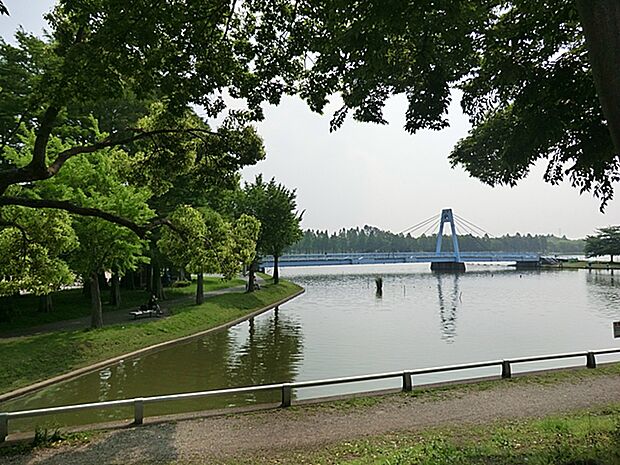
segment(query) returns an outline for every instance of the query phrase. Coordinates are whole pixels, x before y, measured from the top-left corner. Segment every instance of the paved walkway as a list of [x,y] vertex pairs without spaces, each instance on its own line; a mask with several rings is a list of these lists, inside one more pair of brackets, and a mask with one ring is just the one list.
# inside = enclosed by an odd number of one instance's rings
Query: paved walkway
[[242,459],[252,462],[254,457],[264,457],[282,463],[294,463],[286,460],[292,452],[304,453],[330,444],[372,435],[401,431],[416,431],[436,426],[481,424],[499,420],[534,418],[620,403],[620,376],[598,375],[571,382],[566,381],[553,384],[500,383],[492,389],[478,390],[467,388],[438,392],[434,395],[417,397],[400,395],[386,396],[370,407],[332,408],[328,406],[313,406],[189,420],[136,427],[103,433],[91,442],[83,446],[41,450],[32,455],[8,458],[5,463],[9,465],[42,464],[46,465],[121,464],[210,464],[225,461],[229,463]]
[[[90,327],[91,319],[90,315],[70,320],[65,320],[8,332],[0,334],[0,338],[5,338],[25,336],[37,334],[61,331],[79,330]],[[130,324],[136,324],[153,320],[149,318],[134,319],[129,313],[133,308],[125,308],[120,310],[108,311],[103,313],[104,326],[113,325],[121,323]],[[160,302],[164,315],[168,314],[168,308],[181,302],[194,300],[196,295],[191,295],[175,299],[167,300]],[[226,293],[239,292],[245,292],[245,286],[236,286],[217,290],[205,292],[205,299]],[[264,282],[263,278],[257,277],[257,280],[261,286]]]

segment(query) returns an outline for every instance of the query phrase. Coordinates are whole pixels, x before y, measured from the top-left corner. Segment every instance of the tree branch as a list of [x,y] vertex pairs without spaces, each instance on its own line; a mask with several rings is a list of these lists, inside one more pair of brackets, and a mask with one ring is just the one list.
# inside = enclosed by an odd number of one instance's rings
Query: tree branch
[[26,168],[34,172],[40,172],[43,174],[46,170],[46,159],[47,147],[51,133],[53,129],[55,120],[58,115],[60,110],[53,106],[48,107],[40,121],[40,126],[38,130],[34,145],[33,156],[32,160]]
[[185,233],[176,226],[167,217],[158,217],[152,218],[149,222],[144,225],[140,225],[129,219],[113,214],[94,208],[79,206],[67,201],[58,200],[36,199],[30,199],[14,197],[0,197],[0,206],[12,205],[33,208],[45,208],[62,210],[82,216],[97,217],[129,229],[142,239],[146,237],[148,233],[162,226],[166,226],[185,238]]
[[585,38],[595,86],[616,152],[620,153],[620,76],[617,71],[617,64],[620,57],[620,5],[617,0],[577,0],[576,4],[583,28]]
[[195,128],[189,129],[164,129],[152,131],[143,131],[139,129],[131,129],[131,131],[140,133],[124,138],[115,138],[115,136],[110,136],[97,143],[90,145],[73,147],[60,153],[54,162],[49,166],[47,170],[51,177],[57,174],[66,161],[74,156],[87,153],[92,153],[102,149],[126,144],[134,142],[157,135],[172,134],[189,134],[195,137],[200,137],[200,134],[205,134],[216,135],[218,134],[210,130]]
[[111,135],[100,141],[90,145],[72,147],[60,153],[48,168],[45,164],[46,148],[51,132],[53,121],[57,114],[51,107],[44,117],[39,134],[36,139],[33,160],[23,168],[13,168],[0,171],[0,196],[11,185],[48,179],[56,175],[67,160],[77,155],[95,152],[102,149],[130,143],[157,135],[172,134],[188,134],[204,140],[200,135],[205,134],[219,136],[216,132],[200,128],[178,129],[164,129],[152,131],[145,131],[134,127],[128,131],[139,133],[121,139],[120,134]]
[[43,208],[63,210],[72,213],[83,216],[96,217],[128,228],[141,238],[145,237],[149,229],[147,226],[142,226],[130,220],[117,215],[113,214],[94,208],[79,206],[67,201],[58,200],[32,199],[13,197],[0,197],[0,206],[13,205],[34,208]]

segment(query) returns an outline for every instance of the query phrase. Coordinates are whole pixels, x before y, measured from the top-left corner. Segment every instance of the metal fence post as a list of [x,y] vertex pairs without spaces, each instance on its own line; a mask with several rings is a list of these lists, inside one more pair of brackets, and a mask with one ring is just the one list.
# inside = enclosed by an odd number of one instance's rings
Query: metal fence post
[[0,413],[0,443],[5,441],[7,436],[8,436],[8,414],[4,413]]
[[511,366],[510,361],[506,360],[502,360],[502,368],[501,377],[504,379],[511,378],[512,375],[511,370]]
[[593,352],[589,352],[586,354],[586,358],[587,364],[586,363],[587,368],[592,368],[590,369],[596,368],[596,360],[595,355]]
[[286,408],[286,407],[290,407],[292,403],[292,386],[289,384],[283,384],[282,387],[282,400],[281,407]]
[[134,400],[134,424],[139,425],[143,424],[144,414],[144,402],[142,398],[139,398]]
[[412,377],[411,373],[406,371],[404,372],[403,373],[403,382],[402,391],[405,392],[411,392],[413,388]]

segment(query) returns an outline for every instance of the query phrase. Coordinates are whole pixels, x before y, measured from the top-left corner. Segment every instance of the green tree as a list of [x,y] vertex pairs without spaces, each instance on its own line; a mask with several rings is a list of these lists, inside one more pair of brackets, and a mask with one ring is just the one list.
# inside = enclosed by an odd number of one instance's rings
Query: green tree
[[355,119],[386,124],[382,109],[388,96],[405,93],[408,101],[405,128],[411,133],[423,128],[440,129],[447,126],[447,111],[455,89],[462,93],[461,105],[474,126],[469,135],[457,144],[450,156],[453,165],[460,164],[471,174],[489,185],[514,184],[526,175],[534,162],[547,158],[546,180],[555,184],[565,178],[582,191],[591,191],[600,198],[602,208],[613,194],[613,183],[620,180],[620,85],[614,65],[620,61],[620,3],[616,0],[552,0],[544,2],[529,0],[469,0],[325,2],[308,0],[298,5],[297,35],[311,53],[312,63],[305,72],[301,92],[315,111],[322,111],[332,93],[341,93],[343,105],[334,115],[331,128],[340,127],[349,111]]
[[[59,175],[38,185],[36,191],[43,198],[61,198],[85,208],[101,209],[138,224],[148,221],[155,213],[146,205],[151,193],[149,189],[130,186],[126,181],[126,173],[130,166],[130,159],[126,152],[115,148],[96,153],[87,158],[83,157],[70,160]],[[148,261],[146,257],[147,243],[129,229],[101,218],[75,215],[73,225],[81,245],[68,259],[72,267],[81,275],[83,282],[89,284],[91,301],[91,327],[96,328],[103,326],[101,298],[98,277],[106,272],[112,272],[112,303],[118,306],[120,302],[119,278],[127,272],[134,270],[141,263]]]
[[[126,152],[117,148],[108,148],[86,157],[77,157],[67,161],[62,171],[58,175],[34,185],[12,186],[9,192],[20,197],[42,202],[53,199],[79,206],[86,213],[66,222],[65,233],[69,236],[77,234],[79,245],[69,257],[65,252],[64,258],[91,288],[92,316],[91,321],[92,327],[101,327],[103,323],[98,276],[106,271],[113,271],[118,275],[135,268],[138,263],[144,261],[145,243],[130,229],[101,218],[99,214],[104,211],[135,224],[142,224],[155,215],[148,207],[147,201],[151,195],[150,189],[135,187],[127,184],[127,173],[131,168],[131,160]],[[24,130],[19,137],[21,143],[18,149],[7,147],[4,152],[6,161],[18,168],[28,163],[36,138],[33,130]],[[66,149],[68,135],[64,139],[53,135],[49,141],[49,152],[53,155]],[[60,210],[41,209],[41,212],[65,213]],[[96,120],[91,120],[92,131],[98,131]],[[1,211],[24,207],[6,206]],[[52,283],[54,275],[51,269],[49,278]],[[72,133],[72,127],[64,127],[68,133]]]
[[[0,118],[1,147],[18,147],[21,131],[33,131],[35,140],[28,162],[16,167],[3,159],[0,165],[0,207],[11,205],[64,210],[73,214],[93,216],[128,228],[143,239],[153,228],[167,222],[153,216],[141,224],[98,207],[85,208],[68,200],[54,198],[40,199],[10,194],[9,187],[26,183],[33,185],[58,175],[70,159],[88,156],[103,149],[122,146],[131,154],[144,155],[135,159],[140,176],[149,179],[149,187],[165,187],[167,178],[185,166],[174,157],[177,153],[168,149],[171,139],[174,144],[199,142],[207,152],[202,159],[216,164],[209,150],[223,150],[238,156],[218,161],[222,171],[231,170],[230,160],[243,161],[246,154],[255,152],[257,138],[247,123],[262,118],[261,102],[278,103],[281,94],[291,89],[293,77],[301,67],[301,59],[289,59],[286,48],[273,36],[278,24],[289,24],[292,12],[278,4],[257,2],[225,3],[214,0],[193,0],[161,4],[156,8],[145,8],[143,4],[132,2],[123,5],[102,0],[60,1],[48,18],[51,36],[44,41],[18,32],[16,46],[0,43],[0,105],[4,111]],[[227,108],[221,95],[224,91],[247,102],[246,110],[232,112],[219,129],[211,130],[200,125],[188,127],[186,117],[193,105],[200,105],[207,117],[215,117]],[[164,102],[158,109],[148,105],[131,107],[134,113],[113,111],[118,107],[107,105],[133,99],[142,102]],[[92,131],[91,119],[107,108],[108,134]],[[49,143],[53,136],[61,138],[65,149],[51,154]],[[132,149],[141,142],[150,150]]]
[[610,255],[612,263],[614,255],[620,254],[620,226],[612,226],[598,229],[595,235],[586,237],[584,251],[587,257],[595,257],[599,256]]
[[223,219],[221,215],[211,209],[204,209],[200,211],[189,206],[181,206],[172,214],[170,218],[175,230],[163,229],[161,238],[158,242],[159,249],[165,254],[177,265],[197,275],[198,279],[196,298],[196,304],[200,304],[204,301],[203,273],[221,273],[225,279],[230,279],[240,271],[242,267],[253,261],[255,253],[256,239],[258,235],[259,223],[255,218],[243,215],[233,225]]
[[[119,251],[131,242],[128,265],[121,260],[106,260],[79,255],[76,263],[86,282],[91,281],[91,266],[113,272],[113,302],[120,303],[118,281],[121,274],[135,266],[138,250],[143,249],[142,239],[150,236],[151,231],[163,224],[169,224],[165,216],[171,209],[157,215],[145,205],[153,193],[162,196],[175,185],[193,185],[215,184],[234,179],[238,167],[254,163],[264,156],[262,141],[251,126],[232,118],[213,131],[191,109],[181,107],[171,110],[169,97],[165,105],[148,93],[139,98],[135,88],[127,84],[96,90],[97,81],[82,84],[87,95],[52,95],[60,75],[73,72],[61,67],[80,56],[80,51],[67,58],[59,50],[61,39],[49,43],[18,31],[16,47],[0,42],[0,103],[3,109],[0,120],[0,209],[19,207],[65,211],[75,215],[100,219],[130,230],[135,237],[96,222],[79,221],[80,229],[87,234],[82,242],[83,252],[101,250],[97,247],[89,248],[85,244],[98,239],[90,233],[99,232],[102,242],[119,245]],[[93,321],[97,326],[100,319],[100,301],[97,297],[93,302]],[[96,176],[74,167],[90,165],[101,167]],[[50,284],[58,281],[50,267]],[[65,252],[60,249],[49,253],[58,256]],[[0,230],[10,227],[0,223]],[[112,193],[108,181],[115,185]]]
[[[260,222],[260,231],[257,243],[257,250],[260,255],[272,255],[274,259],[274,271],[273,275],[274,283],[279,283],[278,258],[291,246],[301,239],[302,235],[300,224],[303,214],[296,211],[296,190],[291,190],[271,179],[268,183],[264,182],[262,176],[258,175],[253,183],[247,183],[244,187],[239,206],[242,212],[257,218]],[[253,280],[251,275],[249,289],[253,289]]]
[[0,212],[0,297],[17,294],[21,291],[31,292],[42,297],[41,311],[51,311],[51,293],[64,285],[71,285],[75,278],[63,257],[78,246],[78,241],[75,233],[71,226],[71,219],[68,213],[59,211],[34,211],[21,207],[7,207]]

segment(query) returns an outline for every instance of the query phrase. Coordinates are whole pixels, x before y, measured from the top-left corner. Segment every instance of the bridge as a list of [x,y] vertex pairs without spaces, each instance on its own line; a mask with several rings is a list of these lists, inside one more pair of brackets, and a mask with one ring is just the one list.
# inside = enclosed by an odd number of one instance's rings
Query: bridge
[[[439,217],[433,217],[409,228],[406,232],[430,225],[429,229],[439,226],[435,252],[420,252],[346,253],[302,254],[292,254],[280,256],[277,266],[284,267],[316,266],[335,265],[390,264],[398,263],[431,263],[431,271],[465,271],[465,263],[484,262],[514,262],[517,267],[530,268],[538,267],[541,262],[541,257],[538,253],[490,252],[470,252],[460,251],[455,222],[455,216],[451,209],[443,209]],[[449,224],[451,230],[452,252],[442,252],[443,233],[445,223]],[[274,267],[273,257],[265,257],[261,262],[262,267]],[[461,225],[465,227],[468,222],[471,227],[476,226],[466,220],[462,219]],[[431,220],[435,220],[434,224]]]

